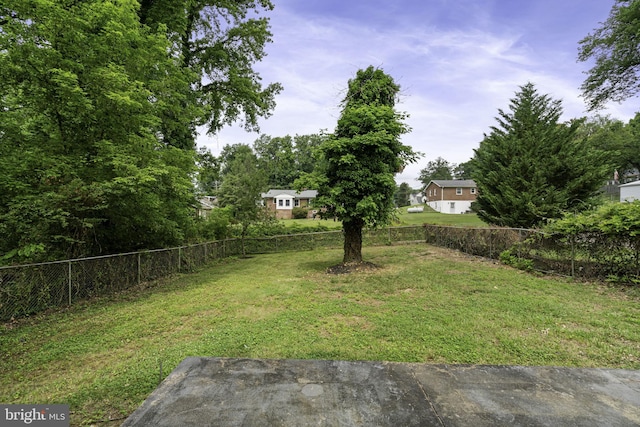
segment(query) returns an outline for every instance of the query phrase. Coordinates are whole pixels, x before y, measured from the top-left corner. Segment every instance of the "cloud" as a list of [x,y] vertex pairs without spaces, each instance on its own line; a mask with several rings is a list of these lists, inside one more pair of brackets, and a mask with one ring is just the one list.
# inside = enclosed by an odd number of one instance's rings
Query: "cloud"
[[[403,142],[427,155],[418,164],[408,166],[396,180],[417,187],[419,171],[430,161],[440,156],[455,164],[471,158],[484,134],[489,132],[499,109],[506,109],[518,88],[529,82],[534,83],[540,92],[562,100],[566,119],[585,115],[585,105],[578,91],[588,65],[575,63],[577,44],[567,43],[566,23],[562,28],[540,29],[540,20],[546,16],[540,7],[530,8],[531,16],[512,8],[504,11],[499,0],[492,1],[493,8],[483,7],[488,3],[466,0],[454,7],[450,2],[402,2],[394,15],[385,17],[384,8],[364,2],[350,3],[342,9],[324,7],[322,2],[279,4],[271,18],[274,43],[267,47],[268,56],[256,67],[265,82],[278,81],[284,85],[284,92],[276,98],[277,106],[271,118],[260,121],[262,133],[276,136],[315,133],[322,129],[333,130],[340,113],[339,103],[344,95],[347,82],[359,69],[372,65],[384,68],[402,87],[401,102],[396,108],[409,114],[408,123],[414,131],[403,137]],[[216,138],[202,137],[197,141],[216,152],[225,145],[240,142],[251,144],[258,136],[233,127],[223,130]],[[632,106],[614,106],[609,110],[614,116],[626,120],[633,116]],[[531,34],[535,30],[536,34],[547,33],[546,40],[552,39],[554,30],[563,36],[562,42],[539,44]],[[497,9],[508,14],[507,18],[495,15]]]

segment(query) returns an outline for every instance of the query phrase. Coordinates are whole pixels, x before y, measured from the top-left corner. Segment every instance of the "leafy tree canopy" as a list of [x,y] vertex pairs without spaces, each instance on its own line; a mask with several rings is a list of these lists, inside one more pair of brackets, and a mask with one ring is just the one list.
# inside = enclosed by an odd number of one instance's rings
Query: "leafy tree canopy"
[[327,217],[336,217],[342,221],[345,234],[345,244],[344,263],[361,262],[362,228],[386,225],[390,220],[394,207],[393,197],[396,187],[393,175],[407,163],[415,161],[416,155],[410,147],[402,144],[399,137],[410,130],[404,123],[405,115],[393,110],[400,87],[382,70],[371,67],[357,72],[355,78],[348,81],[348,91],[342,103],[342,112],[335,130],[320,147],[323,159],[315,181],[310,187],[316,187],[319,192],[316,202],[326,210],[323,215]]
[[451,180],[453,177],[453,172],[456,165],[450,163],[446,160],[439,156],[437,159],[428,162],[426,167],[420,171],[419,179],[425,187],[428,185],[430,181],[435,180]]
[[410,204],[410,196],[413,191],[409,185],[405,181],[398,186],[395,195],[395,200],[396,206],[400,207],[409,206]]
[[567,123],[559,123],[562,110],[560,101],[551,99],[548,95],[540,95],[532,84],[528,82],[511,101],[508,113],[499,109],[498,123],[475,151],[473,162],[473,179],[477,182],[479,193],[475,208],[480,218],[491,224],[515,227],[530,227],[538,225],[551,218],[559,218],[564,211],[584,208],[597,193],[606,178],[611,167],[605,152],[589,145],[585,138],[579,138],[577,133],[582,121],[577,120]]
[[230,209],[233,219],[242,226],[241,236],[243,240],[243,255],[245,255],[244,238],[247,234],[249,226],[259,220],[264,209],[261,205],[261,193],[267,190],[267,183],[266,176],[258,167],[258,160],[249,146],[244,145],[242,149],[238,147],[235,151],[236,155],[228,163],[228,169],[218,193],[218,202],[221,207]]
[[193,233],[195,205],[193,175],[196,159],[193,139],[195,126],[206,122],[212,130],[242,117],[252,129],[258,116],[267,115],[280,85],[271,85],[263,89],[251,65],[264,57],[263,46],[271,39],[266,20],[255,13],[272,8],[269,1],[204,2],[200,1],[136,0],[77,2],[64,2],[7,0],[0,7],[0,198],[0,256],[9,262],[73,257],[180,244]]
[[586,79],[581,87],[588,104],[590,110],[600,109],[609,101],[620,102],[638,93],[640,89],[640,82],[638,74],[640,67],[640,39],[638,35],[640,31],[640,0],[616,0],[608,18],[599,28],[580,41],[579,60],[584,61],[595,58],[595,65],[588,71]]

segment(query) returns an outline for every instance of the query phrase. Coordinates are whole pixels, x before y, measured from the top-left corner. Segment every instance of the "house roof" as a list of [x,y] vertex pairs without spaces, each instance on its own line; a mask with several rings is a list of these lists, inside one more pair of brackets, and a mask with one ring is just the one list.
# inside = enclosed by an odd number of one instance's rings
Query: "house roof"
[[266,193],[261,193],[262,198],[274,198],[282,196],[289,196],[293,198],[308,199],[317,197],[317,190],[304,190],[298,193],[296,190],[284,189],[271,189]]
[[214,208],[216,206],[214,206],[216,198],[212,196],[204,196],[199,199],[199,203],[200,203],[202,209],[210,210]]
[[448,187],[465,188],[471,188],[477,186],[474,180],[431,180],[427,186],[427,187],[432,183],[442,188]]
[[636,181],[620,185],[618,186],[621,187],[629,187],[640,186],[640,180]]

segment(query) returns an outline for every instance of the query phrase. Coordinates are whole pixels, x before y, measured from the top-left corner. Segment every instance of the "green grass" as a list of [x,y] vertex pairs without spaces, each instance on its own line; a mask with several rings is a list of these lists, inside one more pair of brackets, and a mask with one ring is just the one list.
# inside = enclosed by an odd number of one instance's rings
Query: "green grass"
[[[326,268],[341,261],[342,251],[334,250],[262,255],[247,259],[231,259],[189,275],[181,275],[116,297],[98,300],[4,326],[0,333],[0,403],[69,403],[72,409],[72,425],[89,424],[129,415],[176,365],[187,356],[405,361],[409,362],[572,366],[640,369],[640,295],[619,289],[552,278],[538,277],[490,262],[422,244],[368,248],[364,250],[365,259],[382,267],[376,271],[334,276],[325,273]],[[99,423],[104,426],[119,425],[121,421]]]
[[487,224],[481,221],[476,214],[445,214],[437,212],[425,205],[423,213],[407,213],[407,208],[405,207],[398,209],[398,225],[418,225],[425,224],[446,225],[466,227],[487,227]]
[[[423,213],[407,213],[407,207],[399,208],[397,210],[398,219],[391,226],[416,225],[429,224],[459,226],[464,227],[487,227],[487,224],[481,221],[476,214],[445,214],[437,212],[425,205]],[[305,226],[315,227],[318,223],[332,230],[337,229],[341,229],[342,225],[340,221],[304,219],[293,219],[291,220],[280,220],[286,227]]]

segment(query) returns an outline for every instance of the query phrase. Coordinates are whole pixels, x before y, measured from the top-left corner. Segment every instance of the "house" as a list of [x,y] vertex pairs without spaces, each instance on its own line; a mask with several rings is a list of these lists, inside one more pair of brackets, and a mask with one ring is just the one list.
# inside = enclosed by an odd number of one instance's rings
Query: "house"
[[199,204],[196,210],[199,217],[203,218],[207,218],[210,213],[214,208],[217,203],[217,198],[214,196],[203,196],[198,199]]
[[421,191],[415,190],[417,191],[412,191],[410,195],[409,196],[410,205],[415,205],[424,204],[425,202],[425,198]]
[[620,195],[620,201],[623,202],[628,201],[626,202],[631,202],[635,200],[640,200],[640,180],[625,184],[619,185]]
[[[266,193],[261,194],[264,203],[267,208],[275,213],[277,219],[289,219],[293,218],[293,208],[296,207],[307,208],[311,207],[313,201],[317,196],[317,190],[306,190],[299,192],[294,190],[280,189],[271,189]],[[313,211],[310,209],[307,215],[309,218],[313,217]]]
[[431,180],[424,190],[424,195],[426,198],[426,203],[437,212],[444,213],[458,214],[470,211],[471,203],[477,199],[477,188],[476,183],[472,180]]

